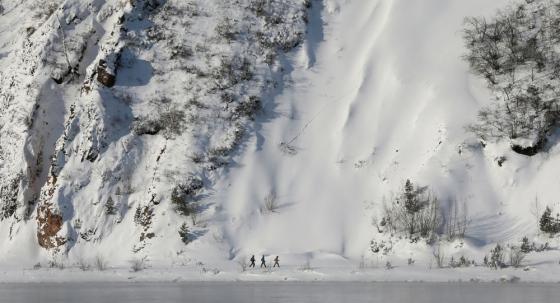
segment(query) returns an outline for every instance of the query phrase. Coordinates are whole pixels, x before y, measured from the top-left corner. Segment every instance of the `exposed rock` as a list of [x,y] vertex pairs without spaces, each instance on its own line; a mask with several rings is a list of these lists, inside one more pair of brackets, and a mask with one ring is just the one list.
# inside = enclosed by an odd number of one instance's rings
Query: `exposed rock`
[[533,156],[537,154],[541,151],[542,151],[547,142],[546,138],[541,140],[532,145],[521,145],[512,143],[511,147],[513,151],[519,154],[525,155],[528,156]]
[[107,87],[113,87],[115,84],[116,80],[116,76],[110,73],[108,70],[106,62],[104,60],[100,60],[97,70],[97,81]]
[[66,240],[62,237],[56,235],[61,230],[63,221],[62,215],[56,213],[47,205],[43,205],[37,208],[37,237],[39,245],[44,248],[49,249],[58,247],[66,243]]

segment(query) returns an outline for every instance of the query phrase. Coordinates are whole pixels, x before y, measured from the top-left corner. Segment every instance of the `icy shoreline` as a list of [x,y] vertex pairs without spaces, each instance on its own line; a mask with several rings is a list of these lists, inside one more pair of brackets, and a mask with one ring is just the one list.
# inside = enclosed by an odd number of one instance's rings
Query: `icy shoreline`
[[320,268],[308,270],[289,268],[271,271],[259,269],[247,272],[211,270],[188,267],[164,268],[150,268],[137,272],[133,272],[128,268],[123,267],[113,268],[102,271],[83,271],[78,268],[68,268],[62,269],[52,268],[30,269],[16,269],[0,270],[0,283],[62,283],[85,282],[130,282],[135,283],[144,282],[180,283],[187,282],[191,283],[202,282],[380,282],[416,282],[439,283],[448,282],[467,283],[560,283],[560,270],[553,267],[540,266],[512,269],[493,270],[480,267],[456,269],[446,268],[442,269],[428,269],[417,266],[387,270],[380,268],[363,269],[341,268]]

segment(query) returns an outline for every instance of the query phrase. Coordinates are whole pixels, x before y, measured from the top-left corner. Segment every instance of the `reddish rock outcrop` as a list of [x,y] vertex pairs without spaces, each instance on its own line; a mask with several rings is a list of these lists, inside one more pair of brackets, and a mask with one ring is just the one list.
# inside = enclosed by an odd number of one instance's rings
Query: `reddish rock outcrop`
[[57,179],[55,176],[51,176],[47,182],[46,186],[43,190],[41,200],[37,209],[37,234],[38,244],[42,247],[48,249],[56,248],[66,243],[66,238],[56,234],[62,229],[63,221],[63,217],[54,208],[51,202],[50,202],[55,192]]
[[66,240],[62,237],[56,235],[62,229],[63,219],[61,215],[56,213],[47,205],[44,205],[37,208],[37,221],[38,225],[37,230],[37,237],[39,245],[44,248],[49,249],[58,247],[65,244]]

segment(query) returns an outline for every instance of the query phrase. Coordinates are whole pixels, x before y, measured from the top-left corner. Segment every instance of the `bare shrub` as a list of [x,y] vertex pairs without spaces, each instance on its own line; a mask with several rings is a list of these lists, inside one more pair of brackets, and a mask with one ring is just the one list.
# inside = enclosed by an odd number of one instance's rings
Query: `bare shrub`
[[155,135],[159,133],[164,127],[159,119],[151,119],[147,117],[135,117],[132,123],[132,129],[134,133],[139,136],[144,135]]
[[191,222],[193,226],[197,226],[200,222],[200,215],[198,211],[192,211],[189,216],[191,220]]
[[132,129],[135,134],[139,136],[144,135],[155,135],[161,132],[166,139],[171,139],[183,133],[186,117],[185,112],[166,103],[162,105],[158,104],[159,110],[160,112],[155,116],[143,116],[135,117],[132,124]]
[[219,22],[216,26],[215,31],[218,36],[230,41],[235,39],[238,33],[235,29],[235,27],[234,23],[230,18],[226,17],[224,19]]
[[367,264],[364,256],[363,254],[360,259],[360,261],[358,267],[361,270],[363,270],[367,268]]
[[466,257],[462,255],[459,259],[456,259],[453,257],[452,256],[449,262],[449,267],[453,268],[462,267],[468,267],[475,264],[476,263],[472,260],[470,260]]
[[174,108],[169,108],[169,109],[160,114],[160,123],[166,127],[163,130],[163,136],[168,139],[171,139],[179,135],[183,132],[185,120],[185,115],[184,111]]
[[283,142],[282,141],[279,145],[279,148],[281,152],[289,156],[293,156],[297,154],[297,148],[289,143]]
[[313,269],[311,265],[311,262],[309,258],[308,258],[304,264],[299,268],[302,271],[312,271]]
[[91,269],[91,264],[89,264],[85,258],[81,257],[80,257],[77,262],[78,266],[79,269],[83,271],[87,271]]
[[512,247],[511,248],[509,252],[509,260],[510,265],[516,268],[521,267],[526,255],[520,247],[514,247],[516,246]]
[[261,104],[260,98],[259,98],[255,96],[250,96],[246,101],[239,103],[236,109],[236,114],[242,117],[249,117],[247,118],[253,119],[257,113],[261,110],[262,105]]
[[279,208],[277,196],[275,192],[276,191],[271,191],[265,196],[264,201],[264,211],[265,211],[270,213],[277,212],[278,208]]
[[50,261],[49,262],[49,267],[52,268],[56,268],[62,270],[66,267],[63,261],[58,259],[54,259]]
[[241,257],[243,258],[240,258],[237,262],[240,267],[241,272],[246,272],[247,268],[248,268],[248,264],[245,257]]
[[131,264],[131,268],[130,266],[132,272],[138,272],[143,270],[146,268],[147,264],[148,261],[147,256],[145,256],[141,258],[136,258],[129,261],[129,263]]
[[95,257],[94,262],[95,266],[98,271],[103,271],[107,269],[108,265],[108,263],[105,257],[104,256],[99,254]]

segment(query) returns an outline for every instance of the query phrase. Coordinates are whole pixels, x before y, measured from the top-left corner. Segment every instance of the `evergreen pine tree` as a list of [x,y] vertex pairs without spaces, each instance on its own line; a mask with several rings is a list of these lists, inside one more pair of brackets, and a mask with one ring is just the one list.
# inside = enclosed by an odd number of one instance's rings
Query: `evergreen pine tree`
[[420,207],[416,191],[412,182],[408,179],[407,178],[404,188],[404,206],[408,213],[412,214],[418,212],[420,209]]
[[527,237],[524,237],[522,240],[522,242],[520,248],[523,253],[527,253],[531,252],[532,248],[531,243],[530,245],[529,241]]
[[505,264],[504,261],[504,250],[500,244],[497,244],[495,248],[493,248],[490,252],[490,267],[497,269],[503,268]]
[[117,211],[115,204],[112,198],[113,197],[109,197],[109,198],[105,204],[105,211],[107,215],[115,215]]
[[190,233],[186,223],[183,223],[180,228],[178,233],[181,239],[184,244],[188,244],[190,241]]
[[554,224],[553,219],[551,215],[552,210],[547,206],[540,220],[540,230],[546,233],[552,233],[553,231],[553,226]]

